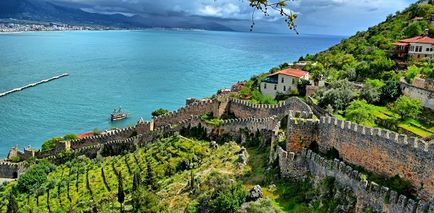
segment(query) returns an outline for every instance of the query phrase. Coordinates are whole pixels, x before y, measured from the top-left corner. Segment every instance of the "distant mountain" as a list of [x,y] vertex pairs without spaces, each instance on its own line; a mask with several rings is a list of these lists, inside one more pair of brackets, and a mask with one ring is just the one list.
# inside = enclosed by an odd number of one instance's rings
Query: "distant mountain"
[[171,28],[190,28],[210,30],[228,31],[232,31],[232,29],[219,23],[200,17],[189,17],[188,21],[178,17],[148,16],[144,16],[138,15],[130,17],[119,14],[110,15],[86,12],[80,9],[64,4],[60,4],[49,2],[42,0],[0,0],[0,19],[10,18],[22,20],[52,22],[59,22],[68,24],[85,25],[98,25],[129,28],[150,28],[154,27]]

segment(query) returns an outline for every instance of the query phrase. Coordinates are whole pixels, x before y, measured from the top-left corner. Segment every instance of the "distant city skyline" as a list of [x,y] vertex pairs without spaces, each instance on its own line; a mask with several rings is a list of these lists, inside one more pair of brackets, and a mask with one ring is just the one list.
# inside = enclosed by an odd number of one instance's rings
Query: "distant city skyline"
[[[104,14],[122,14],[128,16],[138,15],[151,18],[157,17],[170,20],[175,19],[187,21],[199,18],[224,25],[238,31],[249,31],[252,12],[247,0],[193,0],[189,1],[181,0],[165,0],[159,1],[147,0],[50,0],[57,3],[61,2],[82,9],[83,11]],[[417,0],[364,0],[360,1],[342,0],[296,0],[288,3],[291,10],[300,15],[297,21],[299,33],[310,34],[351,35],[385,20],[388,15],[404,9]],[[257,23],[255,26],[255,31],[260,32],[289,32],[282,19],[277,12],[271,12],[270,17],[264,17],[261,13],[257,13],[255,19]]]

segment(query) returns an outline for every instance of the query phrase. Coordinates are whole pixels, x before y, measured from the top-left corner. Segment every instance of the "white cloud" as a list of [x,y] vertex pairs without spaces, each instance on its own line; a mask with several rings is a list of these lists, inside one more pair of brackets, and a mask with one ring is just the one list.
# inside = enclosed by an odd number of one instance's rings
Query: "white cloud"
[[224,3],[218,4],[217,2],[214,4],[205,4],[198,8],[196,13],[197,15],[208,16],[224,18],[240,18],[245,16],[245,12],[244,14],[242,10],[241,12],[240,6],[233,3]]
[[[332,34],[352,34],[357,31],[361,30],[385,20],[386,16],[395,12],[403,9],[416,0],[296,0],[288,2],[288,8],[299,15],[297,23],[301,32]],[[181,17],[196,16],[202,16],[222,19],[221,24],[229,23],[234,24],[234,20],[246,20],[239,24],[247,25],[247,30],[250,25],[247,23],[251,18],[253,9],[249,5],[247,0],[50,0],[53,1],[63,1],[81,3],[80,8],[92,8],[94,12],[105,13],[121,12],[126,14],[153,15],[166,15],[176,11]],[[268,24],[262,24],[271,28],[271,24],[282,25],[281,29],[285,29],[285,25],[278,11],[268,10],[270,16],[265,17],[261,12],[256,12],[255,19],[257,22],[257,26],[266,21]],[[231,19],[226,21],[223,19]]]

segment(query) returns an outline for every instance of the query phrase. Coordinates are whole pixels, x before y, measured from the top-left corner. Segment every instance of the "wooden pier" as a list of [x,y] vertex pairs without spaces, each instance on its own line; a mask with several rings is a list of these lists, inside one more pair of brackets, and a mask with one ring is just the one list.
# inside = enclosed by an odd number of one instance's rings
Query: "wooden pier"
[[0,92],[0,97],[2,97],[8,95],[12,93],[18,92],[29,88],[34,87],[41,84],[47,83],[51,81],[59,79],[63,77],[65,77],[69,75],[68,73],[64,73],[60,75],[59,75],[46,79],[33,83],[26,85],[22,87],[17,88],[1,93]]

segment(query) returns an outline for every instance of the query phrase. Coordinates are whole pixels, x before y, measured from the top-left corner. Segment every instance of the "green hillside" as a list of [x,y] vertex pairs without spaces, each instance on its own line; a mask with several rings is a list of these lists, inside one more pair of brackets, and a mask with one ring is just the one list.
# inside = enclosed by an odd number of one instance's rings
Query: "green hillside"
[[[118,201],[119,177],[121,176],[125,198],[124,205],[126,210],[131,211],[135,202],[139,202],[142,206],[141,212],[155,212],[167,210],[182,212],[190,206],[194,209],[199,200],[211,197],[213,190],[225,190],[232,187],[237,187],[236,182],[222,186],[214,186],[206,182],[216,179],[223,181],[233,180],[236,175],[240,175],[245,171],[237,167],[238,154],[240,147],[234,143],[227,143],[214,150],[210,147],[208,142],[187,139],[182,137],[168,138],[132,153],[121,156],[91,159],[80,157],[61,165],[55,166],[43,161],[34,164],[18,181],[1,188],[0,197],[2,201],[0,205],[0,212],[6,212],[9,195],[14,189],[20,212],[91,212],[96,210],[100,212],[119,212],[120,205]],[[196,181],[192,188],[191,183],[192,176]],[[137,185],[134,185],[135,174],[138,178]]]
[[417,60],[410,57],[404,59],[395,57],[394,52],[395,48],[394,43],[402,39],[423,35],[434,36],[434,27],[430,21],[434,14],[434,5],[421,2],[412,5],[403,11],[387,17],[386,21],[370,28],[366,31],[360,32],[325,51],[319,53],[315,55],[309,55],[299,59],[308,61],[308,65],[304,69],[310,72],[315,81],[324,80],[330,84],[327,88],[322,88],[313,95],[319,105],[340,119],[353,121],[367,126],[384,128],[424,138],[431,136],[434,132],[434,126],[432,120],[434,114],[428,111],[424,112],[418,99],[410,99],[401,95],[400,82],[402,76],[410,83],[417,74],[423,78],[434,78],[434,64],[428,59]]
[[[237,212],[242,208],[250,212],[335,212],[343,203],[353,209],[354,203],[343,198],[353,197],[352,193],[332,184],[323,185],[333,180],[327,179],[315,184],[313,177],[308,176],[304,182],[279,178],[279,170],[276,163],[270,166],[268,162],[270,148],[262,148],[252,145],[245,149],[233,142],[228,142],[216,147],[209,142],[177,136],[156,141],[134,152],[112,157],[99,157],[92,159],[80,156],[60,165],[54,165],[45,160],[28,161],[31,167],[16,181],[0,186],[0,212],[83,212],[121,212],[121,200],[123,212]],[[263,198],[256,201],[248,201],[248,191],[255,185],[262,185]],[[247,164],[240,163],[239,156],[240,151],[246,156]],[[336,192],[340,196],[330,196]]]
[[395,73],[396,65],[393,59],[392,54],[395,47],[393,43],[401,39],[423,35],[427,28],[430,36],[434,36],[434,26],[430,24],[429,20],[434,13],[434,5],[428,4],[416,3],[403,11],[387,17],[386,21],[370,28],[366,31],[360,32],[325,51],[312,56],[307,56],[301,60],[315,61],[320,63],[317,68],[310,68],[316,75],[322,75],[329,80],[348,79],[354,81],[363,81],[368,78],[388,80],[394,77]]

